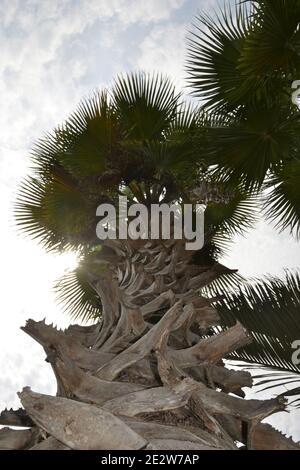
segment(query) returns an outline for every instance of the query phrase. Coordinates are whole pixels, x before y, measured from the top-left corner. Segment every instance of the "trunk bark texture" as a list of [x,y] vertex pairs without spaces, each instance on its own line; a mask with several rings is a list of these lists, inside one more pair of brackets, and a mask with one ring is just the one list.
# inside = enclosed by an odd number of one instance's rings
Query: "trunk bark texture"
[[232,271],[218,263],[207,266],[199,266],[193,262],[193,253],[185,250],[183,241],[115,241],[106,242],[99,256],[99,270],[93,269],[88,273],[89,281],[102,301],[102,319],[93,326],[72,325],[63,332],[43,322],[29,321],[22,329],[42,345],[57,380],[57,395],[53,397],[33,392],[27,386],[19,395],[23,408],[19,410],[4,410],[0,416],[0,424],[7,426],[21,426],[29,429],[15,430],[5,427],[0,432],[0,449],[61,450],[80,449],[175,449],[215,450],[238,449],[238,442],[248,449],[299,449],[299,445],[261,421],[272,414],[284,410],[286,406],[282,398],[267,400],[244,400],[243,387],[252,387],[251,375],[247,372],[227,369],[222,359],[231,352],[249,343],[252,339],[240,323],[213,337],[208,332],[220,322],[217,310],[213,306],[215,299],[208,299],[201,295],[201,289],[220,277]]

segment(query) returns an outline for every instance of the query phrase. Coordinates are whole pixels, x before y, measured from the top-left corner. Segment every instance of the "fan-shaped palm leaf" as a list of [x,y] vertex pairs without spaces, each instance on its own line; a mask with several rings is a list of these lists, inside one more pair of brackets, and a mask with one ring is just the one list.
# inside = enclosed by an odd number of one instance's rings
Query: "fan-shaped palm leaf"
[[59,280],[55,286],[55,290],[57,294],[57,300],[63,307],[63,308],[73,320],[79,320],[83,322],[98,319],[101,315],[101,302],[94,289],[90,285],[87,280],[87,277],[83,266],[79,265],[76,269],[67,273]]
[[[245,107],[238,112],[228,115],[213,113],[210,120],[208,116],[203,124],[206,128],[206,144],[207,160],[216,165],[215,172],[215,178],[241,186],[245,189],[261,187],[270,168],[283,162],[287,162],[294,158],[298,158],[300,127],[299,113],[296,108],[289,105],[280,108],[280,114],[277,107],[261,104],[260,106],[254,105]],[[199,141],[200,145],[203,140],[203,131],[200,131]]]
[[275,226],[281,230],[290,229],[298,238],[300,234],[300,161],[295,159],[275,169],[268,180],[265,185],[267,189],[264,206],[265,212],[267,217],[275,222]]
[[272,81],[276,75],[281,80],[291,81],[293,77],[298,76],[299,70],[300,32],[299,28],[300,10],[300,5],[298,0],[264,0],[257,2],[252,2],[253,6],[252,25],[250,33],[247,37],[240,62],[239,69],[248,75],[256,75]]
[[264,365],[272,368],[294,373],[300,373],[300,367],[293,362],[293,352],[292,343],[300,338],[300,278],[299,273],[287,273],[285,281],[275,278],[270,278],[264,281],[259,281],[254,286],[246,285],[238,292],[232,293],[217,303],[217,307],[225,326],[231,326],[237,319],[246,327],[253,337],[253,343],[231,354],[230,358],[254,364]]
[[134,73],[126,76],[121,76],[116,80],[111,94],[114,106],[124,129],[126,129],[126,138],[141,140],[150,140],[161,139],[164,133],[168,129],[177,113],[178,100],[180,95],[176,91],[169,79],[159,74],[152,75],[147,73]]
[[[231,237],[237,234],[243,234],[253,228],[257,220],[257,208],[259,204],[259,196],[254,193],[244,193],[238,190],[236,190],[231,193],[231,197],[224,201],[219,201],[208,203],[205,213],[205,223],[207,224],[208,230],[213,228],[217,237],[224,235],[228,235]],[[223,187],[224,194],[226,194],[226,187]]]
[[207,107],[224,107],[234,109],[242,99],[246,99],[251,88],[253,94],[253,78],[242,74],[238,67],[243,48],[251,25],[250,16],[245,5],[237,4],[235,9],[225,7],[214,17],[203,15],[198,16],[188,39],[188,80],[194,95],[202,99]]

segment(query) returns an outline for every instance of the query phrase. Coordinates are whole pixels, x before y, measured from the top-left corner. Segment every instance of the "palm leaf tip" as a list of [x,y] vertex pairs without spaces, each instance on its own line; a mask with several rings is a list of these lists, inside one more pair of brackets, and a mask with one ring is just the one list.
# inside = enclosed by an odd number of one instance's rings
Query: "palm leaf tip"
[[58,302],[73,320],[77,320],[79,319],[83,322],[92,321],[101,318],[101,302],[99,297],[89,283],[87,279],[86,273],[83,266],[79,266],[73,270],[68,272],[56,283],[55,287],[56,297]]
[[142,72],[137,72],[127,75],[122,75],[118,77],[114,84],[111,95],[116,111],[128,132],[128,137],[132,139],[142,139],[151,140],[159,138],[171,125],[177,113],[177,108],[181,94],[176,92],[174,87],[169,78],[165,77],[159,73],[153,74]]
[[[299,381],[300,366],[294,363],[292,343],[300,338],[300,277],[298,272],[287,272],[284,281],[273,277],[257,282],[254,286],[246,285],[240,291],[228,295],[225,299],[218,302],[218,311],[222,319],[224,326],[230,326],[237,320],[241,322],[252,335],[254,341],[249,345],[231,354],[230,358],[250,364],[265,366],[281,372],[295,374]],[[271,373],[270,379],[274,378]]]
[[238,65],[242,48],[250,27],[250,17],[245,4],[236,4],[236,6],[225,8],[214,16],[202,14],[197,17],[193,28],[188,37],[188,56],[187,67],[189,75],[188,81],[192,89],[192,93],[204,100],[205,106],[209,108],[226,106],[231,107],[236,105],[244,94],[248,91],[248,87],[246,77],[241,77],[241,73],[238,69]]

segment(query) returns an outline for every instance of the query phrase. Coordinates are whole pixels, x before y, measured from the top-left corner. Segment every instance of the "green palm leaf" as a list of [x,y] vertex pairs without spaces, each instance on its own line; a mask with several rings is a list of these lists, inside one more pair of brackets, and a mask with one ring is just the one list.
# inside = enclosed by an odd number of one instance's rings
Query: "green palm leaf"
[[219,115],[218,119],[214,114],[211,126],[207,120],[207,145],[211,162],[217,165],[214,176],[222,181],[231,182],[231,184],[238,184],[247,189],[261,187],[270,168],[283,162],[288,162],[292,157],[297,158],[297,151],[299,147],[300,123],[298,111],[290,106],[281,107],[279,114],[277,106],[254,105],[245,107],[230,117]]
[[253,337],[253,343],[231,354],[230,358],[254,364],[264,365],[272,368],[294,373],[300,373],[300,366],[293,363],[292,358],[293,351],[292,343],[300,338],[300,273],[287,273],[285,281],[275,278],[270,278],[264,281],[259,281],[254,286],[246,285],[237,292],[229,294],[225,299],[218,302],[217,307],[225,327],[233,325],[237,320],[241,322]]
[[250,28],[250,16],[245,5],[237,4],[235,8],[226,8],[214,17],[203,14],[197,17],[193,29],[188,38],[188,59],[187,64],[189,84],[193,90],[193,94],[203,100],[207,108],[218,106],[234,109],[249,93],[249,89],[253,87],[253,80],[242,75],[238,67],[244,44]]
[[300,69],[299,53],[300,47],[300,34],[299,30],[300,8],[298,0],[264,0],[259,2],[252,1],[236,2],[235,8],[225,8],[218,14],[213,17],[202,15],[198,17],[188,39],[188,60],[187,65],[189,76],[189,82],[195,95],[200,97],[208,107],[224,107],[228,110],[236,109],[242,105],[265,102],[271,102],[289,99],[290,95],[290,88],[292,81],[297,79]]
[[264,206],[266,217],[275,222],[275,226],[281,230],[289,229],[293,233],[299,238],[300,234],[300,187],[299,183],[300,179],[300,161],[295,159],[290,162],[275,169],[268,180],[265,185],[267,190]]
[[299,69],[300,33],[299,29],[300,9],[300,4],[298,0],[264,0],[257,2],[253,2],[253,25],[249,34],[246,40],[241,59],[239,68],[244,74],[265,77],[266,80],[274,80],[275,75],[281,80],[293,80],[293,77],[298,77]]
[[140,140],[150,140],[161,139],[171,124],[177,112],[178,101],[180,96],[176,91],[169,79],[164,77],[160,74],[151,75],[146,73],[139,72],[124,76],[120,76],[115,82],[111,95],[114,106],[124,129],[126,129],[126,138]]
[[95,239],[94,228],[94,219],[95,209],[92,203],[78,187],[68,183],[51,180],[39,180],[35,178],[29,177],[21,184],[15,206],[15,213],[18,228],[26,234],[36,239],[44,245],[49,250],[56,250],[80,248],[84,242],[88,243]]
[[118,144],[121,137],[121,130],[116,116],[109,102],[106,90],[95,94],[89,98],[83,100],[77,109],[68,119],[65,124],[57,134],[58,143],[64,150],[58,154],[58,161],[73,175],[82,178],[82,177],[101,174],[107,165],[107,162],[112,161],[118,157]]
[[59,280],[55,286],[55,290],[59,304],[63,305],[63,308],[73,320],[79,320],[85,322],[97,319],[101,316],[101,302],[95,291],[88,282],[84,266],[80,265],[76,269],[67,273]]
[[[228,198],[223,201],[209,202],[205,212],[205,221],[208,230],[214,229],[216,234],[215,237],[232,237],[238,234],[243,235],[252,228],[254,227],[258,219],[257,209],[259,205],[259,198],[258,194],[252,193],[246,193],[235,189]],[[226,194],[226,186],[223,185],[223,193]]]

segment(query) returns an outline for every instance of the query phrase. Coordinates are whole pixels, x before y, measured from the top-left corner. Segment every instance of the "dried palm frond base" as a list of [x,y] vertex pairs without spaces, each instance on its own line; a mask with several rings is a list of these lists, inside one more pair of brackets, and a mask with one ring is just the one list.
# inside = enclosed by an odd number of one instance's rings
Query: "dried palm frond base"
[[208,330],[219,323],[218,313],[211,305],[212,301],[201,296],[198,290],[231,271],[219,264],[201,266],[193,264],[192,253],[186,252],[181,241],[159,244],[159,242],[108,242],[99,256],[99,263],[109,259],[108,268],[99,274],[90,273],[90,282],[101,299],[103,310],[101,321],[92,326],[72,325],[63,332],[43,322],[29,320],[23,330],[42,345],[55,374],[58,386],[56,397],[37,393],[26,387],[18,394],[24,409],[3,411],[0,416],[0,425],[27,427],[21,430],[3,428],[0,432],[0,449],[54,449],[151,449],[214,450],[239,449],[242,442],[247,449],[300,449],[299,445],[261,421],[273,413],[286,409],[284,398],[265,400],[245,400],[242,388],[253,385],[249,372],[228,370],[221,359],[236,349],[249,343],[252,339],[240,323],[214,336],[203,337]]

